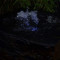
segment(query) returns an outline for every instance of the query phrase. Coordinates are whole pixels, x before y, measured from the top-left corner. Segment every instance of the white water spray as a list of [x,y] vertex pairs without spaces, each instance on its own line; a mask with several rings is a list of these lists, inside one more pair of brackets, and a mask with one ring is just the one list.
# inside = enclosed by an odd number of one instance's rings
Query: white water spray
[[[27,12],[22,11],[18,12],[17,15],[16,19],[21,20],[19,21],[23,21],[23,24],[20,25],[22,26],[26,25],[27,26],[23,29],[25,30],[29,30],[34,31],[38,30],[37,26],[39,22],[39,19],[37,17],[37,11],[30,11],[29,13],[28,9],[28,7],[26,11]],[[31,26],[30,20],[31,18],[31,20],[35,25],[36,26]],[[30,27],[27,27],[28,26]]]

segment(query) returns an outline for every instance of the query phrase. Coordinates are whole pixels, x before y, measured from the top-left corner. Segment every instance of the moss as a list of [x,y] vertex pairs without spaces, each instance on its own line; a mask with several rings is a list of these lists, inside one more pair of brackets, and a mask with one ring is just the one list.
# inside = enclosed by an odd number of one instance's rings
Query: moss
[[16,10],[17,8],[17,10],[21,8],[27,9],[25,8],[30,7],[33,9],[31,10],[37,10],[42,9],[43,11],[54,12],[56,11],[54,10],[58,7],[57,6],[56,2],[60,0],[0,0],[0,14],[7,13],[8,12],[12,12]]

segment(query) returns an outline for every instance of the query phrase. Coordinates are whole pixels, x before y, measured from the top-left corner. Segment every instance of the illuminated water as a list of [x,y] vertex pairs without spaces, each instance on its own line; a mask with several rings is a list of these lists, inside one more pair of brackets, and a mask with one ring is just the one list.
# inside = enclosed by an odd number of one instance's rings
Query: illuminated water
[[[20,23],[20,25],[23,29],[23,30],[36,31],[38,30],[38,27],[37,26],[39,22],[39,20],[37,16],[37,11],[30,11],[29,13],[28,9],[26,12],[22,11],[18,12],[17,15],[16,19],[20,21],[20,22],[24,22],[22,23]],[[20,29],[21,31],[21,28]]]
[[[20,31],[38,31],[38,29],[41,29],[37,27],[38,25],[39,23],[40,25],[40,21],[43,27],[41,28],[45,29],[50,29],[53,25],[53,24],[57,23],[58,19],[57,18],[50,15],[47,15],[47,18],[45,18],[43,17],[42,19],[42,14],[40,18],[38,18],[37,13],[37,11],[28,11],[28,10],[27,8],[26,12],[22,11],[18,12],[16,17],[15,17],[18,23],[16,24],[18,24],[18,28],[16,28],[13,30]],[[45,21],[47,22],[42,22]],[[45,15],[44,14],[44,16],[45,16]],[[52,24],[52,25],[51,26],[51,24]],[[49,25],[49,26],[48,27],[48,25]]]

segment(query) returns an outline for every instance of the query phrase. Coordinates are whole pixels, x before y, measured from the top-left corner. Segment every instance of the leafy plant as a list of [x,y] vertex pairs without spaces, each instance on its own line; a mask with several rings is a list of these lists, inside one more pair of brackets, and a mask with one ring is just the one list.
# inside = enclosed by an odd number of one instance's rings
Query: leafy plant
[[19,10],[18,9],[22,8],[26,9],[27,7],[31,8],[30,7],[35,10],[40,10],[41,9],[45,11],[51,12],[55,12],[57,7],[59,6],[59,5],[55,3],[60,2],[60,0],[0,0],[0,13],[10,12],[15,10],[15,9]]

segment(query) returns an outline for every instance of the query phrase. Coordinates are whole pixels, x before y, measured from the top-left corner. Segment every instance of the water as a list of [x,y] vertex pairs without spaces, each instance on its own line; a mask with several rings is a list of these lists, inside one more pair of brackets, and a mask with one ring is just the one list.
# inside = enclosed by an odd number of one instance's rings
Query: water
[[[16,31],[39,31],[37,30],[42,29],[36,26],[39,26],[37,25],[41,23],[43,27],[42,28],[43,29],[51,29],[53,25],[54,27],[54,24],[56,24],[58,20],[57,17],[51,16],[52,15],[47,15],[47,18],[45,18],[44,19],[45,15],[44,16],[42,19],[42,14],[39,19],[37,15],[38,15],[37,12],[39,11],[28,11],[28,10],[27,8],[26,12],[22,11],[18,12],[16,17],[15,17],[18,23],[17,22],[18,28],[13,29]],[[46,21],[47,22],[42,22],[42,21]]]
[[20,23],[20,27],[21,25],[20,29],[19,27],[20,31],[22,26],[22,31],[23,30],[34,31],[38,31],[38,27],[37,26],[39,22],[39,20],[37,16],[37,11],[31,11],[29,12],[27,8],[26,12],[22,11],[18,12],[17,15],[16,19],[20,21],[21,22],[23,23]]
[[50,23],[56,23],[56,18],[54,19],[53,20],[53,16],[48,16],[47,21]]

